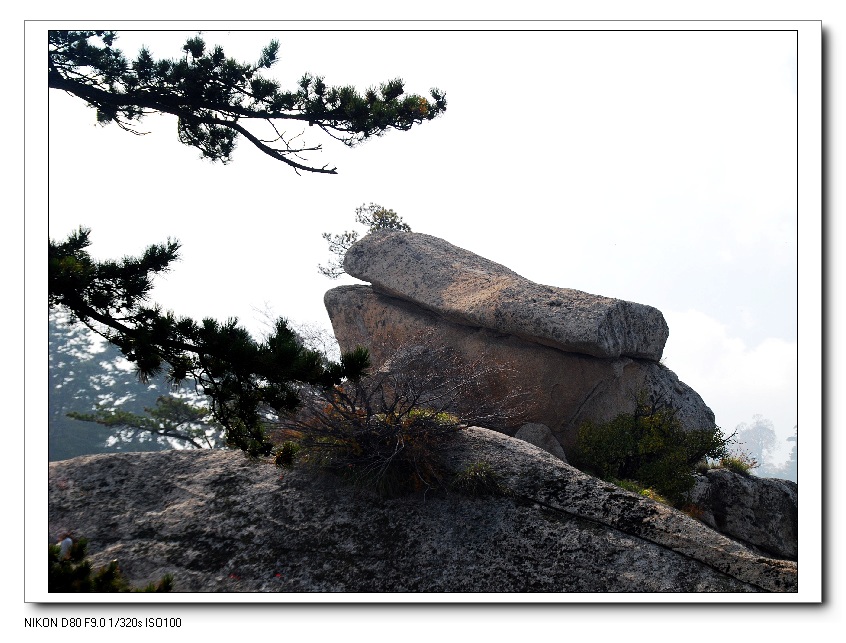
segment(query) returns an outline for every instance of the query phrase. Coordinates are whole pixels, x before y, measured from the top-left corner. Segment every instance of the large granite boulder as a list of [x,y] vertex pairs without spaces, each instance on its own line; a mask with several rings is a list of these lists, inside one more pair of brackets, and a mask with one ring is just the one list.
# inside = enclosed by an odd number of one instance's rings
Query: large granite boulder
[[505,495],[470,497],[452,489],[385,500],[366,488],[352,486],[339,477],[303,465],[281,471],[268,462],[252,462],[239,452],[198,450],[85,456],[49,464],[49,542],[67,530],[90,539],[89,551],[95,567],[117,558],[125,577],[137,587],[172,572],[177,592],[243,591],[250,592],[797,592],[797,564],[760,555],[680,512],[584,474],[535,446],[486,429],[472,428],[459,432],[443,455],[442,467],[448,477],[482,460],[498,472]]
[[756,548],[767,555],[796,560],[798,555],[798,485],[793,481],[739,474],[726,469],[711,469],[703,475],[696,475],[696,483],[689,495],[690,501],[702,511],[698,518],[715,529]]
[[485,328],[554,347],[564,351],[606,358],[629,357],[659,361],[668,335],[668,327],[660,311],[650,306],[590,294],[576,290],[541,285],[524,278],[505,267],[433,236],[408,232],[382,231],[365,236],[347,251],[343,267],[349,275],[371,283],[378,292],[401,298],[461,324]]
[[515,391],[525,391],[526,411],[511,427],[502,428],[511,435],[525,422],[542,423],[549,427],[569,456],[574,445],[578,429],[584,421],[605,422],[623,412],[634,412],[638,393],[643,391],[657,396],[676,406],[682,426],[691,429],[713,428],[714,415],[696,392],[680,381],[672,371],[654,361],[624,357],[599,358],[584,354],[568,352],[491,329],[457,323],[408,301],[380,293],[368,286],[342,286],[326,292],[324,300],[337,339],[343,352],[361,345],[369,349],[374,366],[382,364],[400,348],[412,345],[423,335],[436,337],[447,346],[454,348],[471,364],[483,359],[503,366],[487,375],[486,390],[491,400],[504,399]]

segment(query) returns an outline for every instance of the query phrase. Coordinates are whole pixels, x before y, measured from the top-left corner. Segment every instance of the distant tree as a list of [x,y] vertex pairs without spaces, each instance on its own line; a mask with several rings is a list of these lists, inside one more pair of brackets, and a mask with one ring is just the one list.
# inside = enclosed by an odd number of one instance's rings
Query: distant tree
[[798,426],[794,426],[794,435],[787,438],[785,441],[794,442],[787,460],[777,471],[776,476],[782,478],[796,482],[798,481]]
[[[171,389],[163,377],[151,378],[147,384],[141,384],[118,349],[93,333],[82,324],[71,324],[60,308],[51,308],[48,320],[49,337],[48,456],[50,461],[63,460],[81,455],[119,451],[150,451],[173,448],[173,443],[164,438],[147,433],[111,430],[93,423],[84,424],[67,417],[68,412],[90,412],[96,409],[120,409],[126,412],[142,413],[144,408],[154,406],[157,396]],[[183,387],[172,393],[199,405],[205,398],[188,387]]]
[[795,481],[798,481],[798,426],[794,426],[794,436],[787,438],[787,441],[791,441],[794,443],[785,466],[785,478]]
[[192,405],[186,401],[174,396],[159,396],[154,408],[145,408],[145,415],[133,413],[120,408],[99,408],[93,413],[83,413],[72,411],[67,416],[77,420],[96,423],[112,429],[129,432],[128,439],[140,432],[159,437],[174,439],[187,444],[194,448],[212,448],[223,445],[220,439],[223,429],[213,418],[209,409]]
[[[97,123],[114,123],[123,129],[137,134],[134,124],[152,111],[177,116],[179,142],[198,148],[204,158],[229,162],[238,137],[243,136],[259,150],[299,171],[335,174],[337,168],[305,164],[304,154],[321,150],[322,146],[299,143],[295,137],[279,131],[279,125],[298,121],[321,129],[331,137],[351,146],[391,129],[404,130],[434,118],[446,110],[445,94],[433,87],[429,99],[416,94],[406,94],[402,79],[394,79],[361,93],[351,86],[329,87],[321,76],[303,75],[296,89],[283,91],[278,83],[260,74],[277,62],[280,42],[273,40],[264,48],[256,64],[242,63],[226,57],[220,45],[210,49],[199,35],[186,41],[179,59],[155,60],[144,47],[131,62],[114,45],[118,35],[113,31],[54,31],[48,32],[48,87],[66,91],[80,98],[96,109]],[[267,125],[266,138],[256,132],[252,125],[259,123]]]
[[[369,205],[363,205],[356,209],[356,222],[367,226],[367,234],[383,230],[392,230],[410,232],[411,229],[394,210],[384,208],[374,202]],[[355,231],[346,231],[341,234],[322,233],[322,237],[326,240],[329,246],[329,251],[335,256],[327,266],[318,265],[318,272],[334,280],[346,272],[343,267],[344,256],[349,249],[359,238],[359,233]]]
[[736,441],[744,446],[749,456],[760,464],[771,461],[771,455],[776,443],[776,435],[773,423],[759,414],[754,416],[752,424],[742,423],[736,427]]

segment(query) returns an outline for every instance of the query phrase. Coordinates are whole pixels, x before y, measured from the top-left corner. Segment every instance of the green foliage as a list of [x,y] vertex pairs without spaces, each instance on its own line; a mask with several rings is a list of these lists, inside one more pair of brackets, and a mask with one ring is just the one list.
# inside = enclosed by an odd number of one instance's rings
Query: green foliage
[[94,422],[107,427],[127,430],[135,432],[147,432],[153,435],[180,440],[195,448],[213,448],[220,445],[220,435],[223,429],[213,418],[208,408],[195,406],[181,399],[171,396],[158,396],[154,408],[144,408],[146,415],[135,414],[120,408],[109,408],[101,406],[93,413],[69,412],[67,417],[88,422]]
[[[356,221],[366,226],[367,230],[366,234],[386,230],[411,232],[410,226],[404,222],[398,213],[374,203],[363,205],[356,209]],[[334,279],[345,273],[343,266],[344,256],[349,249],[359,238],[359,233],[355,231],[346,231],[339,235],[333,235],[329,233],[323,233],[322,237],[327,241],[330,253],[335,256],[327,266],[318,266],[318,271],[325,276]]]
[[209,400],[212,417],[225,429],[226,444],[242,449],[252,457],[269,455],[273,446],[266,433],[268,413],[280,414],[293,410],[299,402],[298,391],[302,384],[330,387],[341,382],[344,377],[358,377],[367,366],[367,351],[358,351],[342,356],[340,364],[327,362],[320,353],[306,349],[284,319],[277,320],[272,331],[263,342],[256,341],[234,318],[222,323],[206,318],[200,323],[145,304],[152,285],[152,275],[165,271],[178,256],[178,243],[171,241],[161,246],[150,246],[141,258],[125,258],[120,262],[94,262],[87,251],[90,231],[82,228],[62,243],[49,242],[48,299],[50,306],[64,306],[80,321],[118,347],[126,358],[136,365],[139,378],[144,381],[160,372],[167,363],[169,380],[176,384],[191,376]]
[[722,457],[719,461],[720,467],[742,475],[749,475],[752,469],[758,467],[759,463],[747,453],[741,452]]
[[709,471],[716,469],[725,469],[741,475],[748,475],[760,465],[753,455],[746,451],[739,448],[735,445],[731,450],[727,450],[716,459],[705,459],[696,465],[696,471],[701,474],[705,474]]
[[88,539],[82,538],[74,541],[66,555],[62,557],[60,545],[49,545],[48,591],[57,593],[126,592],[134,591],[163,593],[173,591],[173,576],[167,573],[158,583],[151,583],[142,589],[132,588],[123,576],[116,560],[94,572],[90,562],[86,558]]
[[[445,94],[437,89],[430,89],[430,98],[405,93],[403,81],[397,78],[361,93],[351,86],[329,87],[321,76],[304,74],[294,90],[283,90],[276,81],[263,77],[260,71],[271,68],[278,61],[279,41],[273,40],[263,49],[256,64],[242,63],[226,56],[221,46],[209,48],[200,35],[186,40],[181,58],[156,60],[143,48],[131,62],[113,45],[118,36],[112,31],[50,31],[48,37],[48,87],[68,91],[96,109],[98,124],[114,123],[126,130],[138,134],[131,126],[146,114],[157,112],[176,115],[179,142],[198,148],[204,158],[227,163],[241,135],[262,152],[291,166],[294,170],[335,174],[337,169],[301,164],[304,154],[321,150],[321,146],[296,143],[297,136],[286,138],[276,128],[276,122],[299,121],[318,128],[349,147],[392,129],[405,130],[436,117],[446,110]],[[267,136],[254,132],[247,126],[262,122],[268,130]]]
[[635,412],[621,414],[607,423],[597,424],[589,422],[579,428],[574,463],[604,479],[616,478],[634,481],[646,488],[651,488],[674,503],[680,502],[694,484],[693,472],[696,465],[705,458],[721,458],[727,456],[728,439],[724,438],[719,428],[695,431],[685,431],[676,417],[676,410],[655,399],[648,400],[642,394],[637,402]]
[[611,478],[607,480],[622,488],[647,498],[666,504],[671,504],[669,500],[660,494],[654,489],[643,486],[632,480],[623,480],[615,478]]
[[302,448],[298,442],[290,440],[287,440],[278,447],[275,453],[275,465],[280,468],[290,466],[293,464]]
[[411,232],[411,227],[401,220],[403,219],[396,212],[391,209],[387,209],[375,203],[367,205],[363,205],[356,209],[356,221],[366,226],[369,233],[386,230]]
[[481,460],[470,464],[453,478],[453,488],[473,497],[490,496],[500,496],[506,494],[506,490],[501,481],[501,477],[487,461]]

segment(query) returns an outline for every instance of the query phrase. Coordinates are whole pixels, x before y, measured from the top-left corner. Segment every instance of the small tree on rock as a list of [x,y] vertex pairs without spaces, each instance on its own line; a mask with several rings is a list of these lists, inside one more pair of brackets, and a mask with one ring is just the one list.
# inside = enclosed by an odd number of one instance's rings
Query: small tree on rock
[[[387,230],[411,232],[411,227],[403,221],[401,217],[391,209],[387,209],[375,203],[368,205],[363,205],[356,209],[356,222],[367,226],[367,234],[379,231]],[[322,237],[327,241],[330,252],[335,256],[327,266],[319,265],[317,270],[325,276],[335,280],[345,273],[343,262],[345,254],[354,243],[358,241],[360,234],[356,231],[346,231],[341,234],[322,233]]]

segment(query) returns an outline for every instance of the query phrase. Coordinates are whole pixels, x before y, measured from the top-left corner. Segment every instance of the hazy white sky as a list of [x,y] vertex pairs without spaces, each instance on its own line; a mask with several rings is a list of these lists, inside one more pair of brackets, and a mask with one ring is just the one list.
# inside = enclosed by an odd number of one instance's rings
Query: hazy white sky
[[[433,85],[446,92],[449,107],[443,117],[405,132],[393,132],[351,150],[308,127],[287,130],[325,148],[309,160],[338,167],[338,176],[298,175],[242,141],[228,167],[200,160],[198,151],[177,142],[175,118],[149,116],[140,125],[146,137],[95,124],[94,112],[75,98],[50,90],[49,235],[58,240],[80,225],[93,228],[91,254],[104,259],[140,253],[146,245],[174,237],[183,243],[182,261],[158,285],[152,298],[181,316],[238,318],[256,334],[262,330],[264,308],[298,322],[329,323],[321,300],[326,289],[355,280],[329,281],[315,269],[330,258],[320,233],[352,229],[355,207],[373,201],[396,210],[416,231],[432,234],[498,262],[535,281],[653,305],[663,312],[671,329],[664,362],[701,395],[727,432],[759,413],[773,421],[786,457],[797,416],[797,52],[794,31],[410,31],[260,32],[204,32],[207,42],[242,60],[256,60],[271,37],[281,41],[280,62],[268,73],[290,87],[306,71],[324,76],[329,85],[353,84],[362,89],[401,76],[409,91],[426,94]],[[158,57],[177,57],[189,32],[119,32],[118,45],[131,59],[143,43]]]

